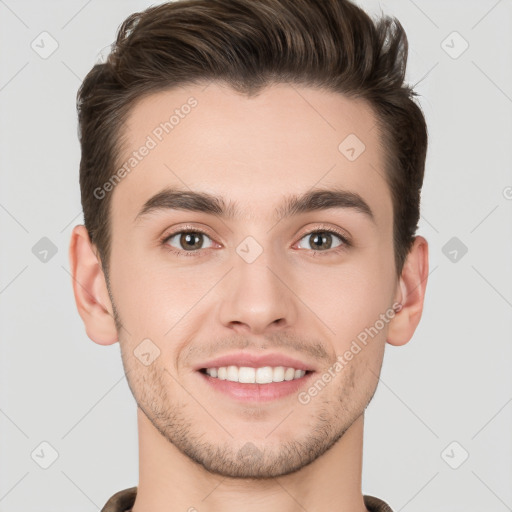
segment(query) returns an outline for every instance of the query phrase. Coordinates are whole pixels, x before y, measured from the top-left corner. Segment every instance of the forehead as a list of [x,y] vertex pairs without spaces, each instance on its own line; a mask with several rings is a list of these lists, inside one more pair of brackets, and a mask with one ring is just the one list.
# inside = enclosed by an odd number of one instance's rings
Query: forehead
[[225,197],[237,205],[237,212],[252,218],[270,217],[284,195],[301,194],[312,188],[333,186],[360,194],[371,205],[377,216],[389,222],[392,209],[389,191],[384,178],[384,157],[374,114],[366,101],[348,98],[338,93],[286,84],[277,84],[263,90],[256,96],[248,97],[216,82],[206,85],[196,85],[159,92],[146,97],[136,103],[129,114],[123,131],[121,157],[117,169],[124,168],[123,177],[114,188],[112,215],[133,221],[148,199],[167,187],[204,191]]

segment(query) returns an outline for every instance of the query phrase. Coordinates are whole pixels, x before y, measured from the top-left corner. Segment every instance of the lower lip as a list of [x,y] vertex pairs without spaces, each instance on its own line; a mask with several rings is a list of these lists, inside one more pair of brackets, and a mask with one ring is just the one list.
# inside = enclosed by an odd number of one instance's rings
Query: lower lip
[[314,372],[305,374],[303,377],[289,381],[275,382],[263,384],[242,383],[218,379],[199,371],[199,375],[211,386],[215,389],[229,396],[234,399],[242,401],[250,401],[259,402],[275,400],[288,396],[297,392],[308,383]]

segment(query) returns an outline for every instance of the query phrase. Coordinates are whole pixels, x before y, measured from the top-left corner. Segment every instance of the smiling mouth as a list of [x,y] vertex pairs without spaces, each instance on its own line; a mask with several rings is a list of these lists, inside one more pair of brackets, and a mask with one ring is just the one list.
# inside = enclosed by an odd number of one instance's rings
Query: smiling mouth
[[278,366],[274,367],[269,366],[259,367],[240,367],[232,365],[228,366],[213,368],[203,368],[198,371],[216,380],[223,380],[237,383],[248,384],[267,384],[298,380],[313,372],[309,370],[302,370],[291,367]]

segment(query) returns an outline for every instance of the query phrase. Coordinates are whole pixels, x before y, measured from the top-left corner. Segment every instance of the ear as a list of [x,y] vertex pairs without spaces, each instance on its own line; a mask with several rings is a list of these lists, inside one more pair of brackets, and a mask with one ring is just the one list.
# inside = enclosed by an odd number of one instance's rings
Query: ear
[[118,341],[118,337],[114,319],[112,306],[109,295],[104,274],[99,260],[91,243],[87,230],[84,225],[76,225],[72,232],[69,250],[69,257],[74,295],[78,311],[84,323],[87,335],[93,341],[101,345],[109,345]]
[[386,341],[392,345],[398,346],[405,345],[412,337],[419,323],[422,313],[429,268],[428,255],[428,243],[424,237],[416,236],[413,244],[405,262],[399,282],[395,298],[396,303],[401,304],[401,307],[390,322]]

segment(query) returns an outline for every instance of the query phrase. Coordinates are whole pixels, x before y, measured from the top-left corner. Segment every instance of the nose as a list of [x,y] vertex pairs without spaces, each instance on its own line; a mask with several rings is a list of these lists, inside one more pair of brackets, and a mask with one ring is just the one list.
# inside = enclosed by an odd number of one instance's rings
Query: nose
[[294,325],[297,319],[297,299],[292,291],[291,278],[275,260],[270,258],[265,250],[255,261],[248,263],[235,254],[234,267],[223,284],[221,302],[219,309],[220,320],[223,325],[241,333],[263,334],[288,328]]

